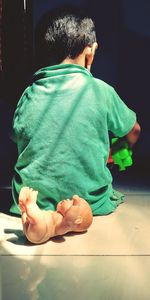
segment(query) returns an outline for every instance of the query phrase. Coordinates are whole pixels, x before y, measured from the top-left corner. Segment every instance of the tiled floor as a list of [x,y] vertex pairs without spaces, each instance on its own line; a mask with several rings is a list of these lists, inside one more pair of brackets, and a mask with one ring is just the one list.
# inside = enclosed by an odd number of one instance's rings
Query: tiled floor
[[119,207],[116,212],[106,217],[95,217],[92,225],[87,233],[75,235],[71,234],[61,238],[55,238],[45,244],[39,246],[35,246],[28,243],[22,235],[20,219],[8,216],[4,214],[0,213],[0,255],[0,265],[1,269],[0,282],[0,300],[6,300],[11,299],[20,300],[37,300],[35,299],[48,300],[72,300],[76,299],[81,300],[150,300],[150,191],[147,189],[141,191],[137,188],[132,190],[124,187],[126,198],[126,202]]

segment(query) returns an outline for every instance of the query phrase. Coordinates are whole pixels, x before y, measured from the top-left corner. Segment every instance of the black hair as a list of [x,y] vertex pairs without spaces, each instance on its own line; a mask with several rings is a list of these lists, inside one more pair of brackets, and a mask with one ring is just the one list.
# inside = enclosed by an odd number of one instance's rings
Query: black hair
[[74,59],[80,54],[81,54],[86,46],[91,45],[96,41],[96,35],[95,28],[93,20],[89,17],[84,15],[76,8],[65,8],[63,7],[47,13],[43,16],[38,25],[36,29],[35,41],[37,60],[46,65],[51,65],[58,64],[62,61],[67,57]]

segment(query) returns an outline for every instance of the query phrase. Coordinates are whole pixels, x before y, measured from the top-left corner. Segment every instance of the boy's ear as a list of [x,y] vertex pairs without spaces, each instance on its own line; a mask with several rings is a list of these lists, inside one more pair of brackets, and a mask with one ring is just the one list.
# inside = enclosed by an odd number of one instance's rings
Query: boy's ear
[[98,43],[96,42],[94,42],[91,47],[92,51],[92,54],[95,55],[95,53],[98,47]]
[[90,72],[91,67],[94,57],[97,47],[98,49],[98,45],[95,41],[92,45],[93,46],[87,46],[85,50],[85,54],[86,66],[85,66]]

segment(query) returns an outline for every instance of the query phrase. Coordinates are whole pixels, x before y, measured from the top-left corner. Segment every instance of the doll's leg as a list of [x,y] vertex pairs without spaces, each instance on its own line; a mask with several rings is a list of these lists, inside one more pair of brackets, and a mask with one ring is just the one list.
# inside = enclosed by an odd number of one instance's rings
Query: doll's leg
[[20,192],[19,197],[19,205],[21,212],[22,222],[24,225],[27,221],[26,207],[25,204],[26,199],[29,197],[30,189],[27,187],[23,187]]
[[43,238],[47,232],[47,220],[50,216],[50,213],[49,215],[45,212],[40,209],[36,203],[37,197],[38,192],[31,189],[27,187],[23,187],[20,192],[19,197],[19,205],[21,210],[22,216],[22,220],[24,232],[26,236],[31,242],[35,243],[39,243],[43,242]]
[[22,216],[24,215],[23,220],[23,221],[27,222],[25,221],[27,220],[34,224],[34,223],[38,222],[38,218],[41,216],[42,212],[36,203],[37,197],[38,192],[28,187],[23,187],[20,192],[19,197],[19,206],[21,210]]

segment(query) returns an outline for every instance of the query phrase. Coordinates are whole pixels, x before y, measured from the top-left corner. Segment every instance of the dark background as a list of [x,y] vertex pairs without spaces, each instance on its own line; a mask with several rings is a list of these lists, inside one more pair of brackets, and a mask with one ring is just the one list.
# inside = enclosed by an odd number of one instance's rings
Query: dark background
[[137,118],[141,126],[142,130],[140,138],[134,149],[133,157],[134,161],[133,167],[128,168],[126,172],[120,172],[114,169],[114,180],[139,184],[143,183],[149,187],[150,151],[150,110],[149,106],[150,96],[150,0],[102,0],[74,0],[70,1],[56,0],[1,0],[2,14],[0,22],[1,47],[0,52],[1,57],[0,86],[0,168],[0,182],[1,190],[6,191],[6,187],[11,186],[11,179],[13,175],[13,168],[17,155],[15,146],[10,139],[12,119],[15,108],[21,93],[28,83],[36,67],[35,62],[35,57],[34,34],[36,25],[43,13],[61,4],[72,4],[83,9],[94,19],[97,30],[97,38],[99,46],[92,69],[93,75],[105,81],[114,87],[127,105],[137,113]]

